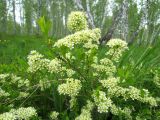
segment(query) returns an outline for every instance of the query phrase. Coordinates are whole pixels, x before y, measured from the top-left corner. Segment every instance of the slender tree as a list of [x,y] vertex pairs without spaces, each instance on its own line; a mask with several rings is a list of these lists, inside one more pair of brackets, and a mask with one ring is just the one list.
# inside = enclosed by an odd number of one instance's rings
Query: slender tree
[[7,29],[7,1],[5,0],[1,0],[0,5],[0,29],[1,27],[0,32],[6,33]]
[[32,32],[32,27],[33,23],[32,18],[32,1],[30,0],[25,0],[23,1],[25,16],[25,25],[27,34],[31,34]]
[[15,0],[13,0],[12,3],[13,10],[12,10],[14,23],[13,31],[14,29],[13,33],[16,34],[16,20],[15,7],[16,6],[15,3],[16,5]]

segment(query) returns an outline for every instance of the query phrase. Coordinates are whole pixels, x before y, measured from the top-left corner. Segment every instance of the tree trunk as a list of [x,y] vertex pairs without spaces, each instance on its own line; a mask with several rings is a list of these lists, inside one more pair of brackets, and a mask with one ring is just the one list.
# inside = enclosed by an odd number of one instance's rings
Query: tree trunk
[[90,7],[89,0],[86,0],[86,4],[87,12],[86,10],[88,18],[90,24],[92,28],[95,28],[94,19],[91,13]]
[[13,33],[16,34],[16,20],[15,7],[15,0],[13,0],[12,2],[13,12],[12,10],[13,14],[13,22],[14,20],[13,31],[14,29]]
[[[41,14],[42,5],[42,1],[41,0],[37,0],[37,6],[38,4],[37,13],[37,19],[39,19],[40,18],[42,13]],[[40,33],[40,29],[38,23],[36,24],[37,32],[39,35]]]
[[112,37],[118,23],[122,15],[122,11],[123,7],[122,8],[123,3],[122,2],[120,9],[118,9],[116,14],[113,18],[113,20],[112,24],[104,36],[99,39],[100,45],[101,45],[109,41]]
[[1,27],[0,31],[3,33],[6,33],[7,31],[7,4],[6,0],[1,0],[0,5],[0,29]]
[[106,3],[105,4],[103,17],[101,26],[101,30],[102,30],[106,20],[108,10],[107,12],[108,2],[107,0],[106,1]]

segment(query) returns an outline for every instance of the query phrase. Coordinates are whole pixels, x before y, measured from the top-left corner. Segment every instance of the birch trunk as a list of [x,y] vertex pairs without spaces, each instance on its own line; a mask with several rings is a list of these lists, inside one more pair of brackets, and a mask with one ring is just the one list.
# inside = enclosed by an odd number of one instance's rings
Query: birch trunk
[[13,12],[12,10],[13,14],[13,20],[14,22],[13,31],[14,29],[13,33],[16,34],[16,20],[15,7],[15,3],[16,5],[15,0],[13,0],[12,2]]
[[[37,0],[38,7],[37,14],[37,18],[38,20],[41,16],[42,1],[41,0]],[[38,24],[36,24],[37,32],[39,35],[40,33],[40,29]]]
[[106,20],[108,10],[107,12],[108,2],[109,1],[106,1],[104,9],[103,20],[102,18],[101,30],[102,30]]
[[88,18],[90,24],[92,28],[95,28],[94,19],[91,13],[90,7],[89,0],[86,0],[86,4],[87,12],[86,10]]

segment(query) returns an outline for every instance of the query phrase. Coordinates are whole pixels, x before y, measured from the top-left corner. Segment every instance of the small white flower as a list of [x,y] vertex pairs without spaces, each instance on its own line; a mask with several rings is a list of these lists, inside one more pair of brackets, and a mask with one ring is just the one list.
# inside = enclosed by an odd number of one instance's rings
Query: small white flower
[[33,73],[39,70],[42,70],[47,67],[50,61],[51,60],[45,59],[43,58],[45,57],[36,51],[34,50],[32,51],[31,51],[27,58],[28,58],[28,64],[29,66],[28,71],[32,73]]
[[[99,43],[99,39],[101,34],[100,31],[100,29],[96,28],[97,29],[89,30],[90,29],[79,31],[71,35],[69,35],[64,38],[58,40],[54,45],[54,46],[59,48],[63,46],[65,46],[69,48],[69,49],[73,49],[75,47],[73,46],[79,44],[84,43],[83,47],[91,49],[92,48],[97,48],[97,44]],[[93,44],[94,43],[96,44]]]
[[83,30],[88,28],[87,22],[86,18],[85,13],[77,11],[73,12],[71,12],[68,17],[67,26],[70,31],[78,31]]
[[16,110],[17,109],[13,109],[8,112],[1,114],[0,115],[0,120],[17,120],[15,119],[24,120],[28,120],[35,116],[37,116],[36,110],[32,107],[24,108],[22,107],[18,109]]
[[109,109],[112,105],[112,100],[111,99],[106,97],[106,93],[102,91],[99,91],[97,94],[96,91],[93,95],[94,101],[98,109],[98,112],[101,113],[106,112],[107,113]]
[[91,114],[92,108],[93,110],[94,105],[91,101],[87,101],[87,105],[82,108],[81,113],[78,117],[77,116],[75,120],[92,120]]
[[66,83],[64,83],[58,86],[58,92],[61,94],[65,95],[69,95],[71,97],[77,96],[82,86],[81,83],[81,81],[76,79],[71,78],[67,78],[69,79],[66,79]]
[[127,43],[124,41],[120,39],[113,39],[109,40],[109,42],[107,44],[108,47],[109,45],[109,51],[105,54],[111,56],[111,59],[116,62],[118,62],[120,58],[122,55],[122,53],[128,49]]
[[58,117],[59,113],[55,111],[54,111],[50,113],[50,118],[53,120],[58,120]]

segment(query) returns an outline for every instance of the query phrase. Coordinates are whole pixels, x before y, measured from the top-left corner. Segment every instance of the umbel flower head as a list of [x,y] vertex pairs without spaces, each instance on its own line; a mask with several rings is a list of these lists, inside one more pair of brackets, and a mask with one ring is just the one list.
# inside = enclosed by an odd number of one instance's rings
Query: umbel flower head
[[[59,48],[63,46],[65,46],[71,49],[73,49],[75,45],[83,43],[93,42],[97,43],[95,44],[97,45],[99,41],[98,41],[100,37],[101,31],[100,33],[100,29],[96,28],[97,29],[90,30],[90,29],[79,31],[73,34],[69,35],[64,38],[58,40],[54,45],[54,47],[58,47]],[[83,45],[85,46],[82,47],[89,48],[93,48],[94,44],[90,44],[90,46]]]
[[74,11],[76,12],[71,12],[69,16],[68,17],[67,26],[70,31],[74,31],[75,32],[87,29],[88,27],[86,17],[84,12]]
[[110,56],[112,61],[118,62],[125,50],[126,51],[128,48],[127,43],[124,41],[120,39],[111,39],[107,44],[107,46],[110,48],[109,51],[105,54]]
[[58,117],[59,113],[55,111],[52,111],[50,114],[50,116],[51,120],[58,120]]
[[106,93],[102,91],[97,91],[99,92],[95,91],[93,95],[94,100],[95,104],[97,107],[99,113],[108,112],[109,109],[112,105],[112,100],[111,99],[106,97]]
[[37,116],[36,110],[32,107],[24,108],[22,107],[18,109],[13,109],[8,112],[1,114],[0,115],[0,120],[28,120],[32,119],[32,118]]
[[46,68],[46,65],[47,67],[50,61],[49,60],[44,58],[44,56],[40,54],[40,53],[35,50],[32,50],[28,56],[27,59],[28,57],[28,66],[29,64],[28,72],[34,73],[39,70],[41,70],[45,68]]
[[92,103],[92,102],[88,100],[87,103],[87,105],[82,108],[81,113],[79,116],[77,116],[75,120],[92,120],[91,112],[94,107],[94,103]]
[[81,83],[81,81],[76,79],[71,78],[67,78],[69,79],[66,79],[66,83],[64,83],[58,86],[58,92],[61,94],[65,95],[69,95],[71,97],[77,96],[82,86]]

